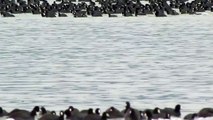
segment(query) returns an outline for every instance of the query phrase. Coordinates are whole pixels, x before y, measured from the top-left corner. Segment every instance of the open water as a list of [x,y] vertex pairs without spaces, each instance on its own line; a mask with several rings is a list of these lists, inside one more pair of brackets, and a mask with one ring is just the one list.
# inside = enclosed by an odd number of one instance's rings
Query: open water
[[164,18],[158,18],[150,16],[124,18],[126,17],[110,18],[106,17],[96,18],[75,18],[71,17],[63,18],[43,18],[39,16],[28,14],[18,15],[14,18],[6,18],[0,17],[0,105],[8,111],[17,108],[32,109],[34,105],[44,106],[48,109],[57,110],[62,110],[71,105],[80,109],[93,108],[100,107],[103,111],[111,106],[115,106],[121,110],[124,109],[125,101],[130,101],[133,107],[140,109],[159,107],[173,107],[177,104],[181,104],[183,115],[197,111],[204,107],[213,107],[213,13],[206,13],[202,15],[187,15],[171,16]]

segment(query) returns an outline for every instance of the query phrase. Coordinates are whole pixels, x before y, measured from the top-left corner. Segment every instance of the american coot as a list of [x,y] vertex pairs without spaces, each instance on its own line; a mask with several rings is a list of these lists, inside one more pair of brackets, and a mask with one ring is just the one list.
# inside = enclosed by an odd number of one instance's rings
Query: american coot
[[8,112],[8,118],[12,118],[16,120],[20,119],[29,120],[34,120],[35,116],[36,117],[38,111],[39,113],[40,108],[37,106],[35,106],[31,112],[26,110],[20,109],[16,109],[12,110],[9,114]]
[[96,108],[95,113],[95,114],[100,115],[101,112],[100,108]]
[[148,109],[144,111],[144,115],[142,116],[144,116],[142,120],[152,120],[152,111]]
[[16,17],[14,15],[8,12],[4,11],[2,11],[1,14],[3,17]]
[[162,112],[169,114],[170,116],[181,117],[181,105],[179,104],[177,104],[174,109],[172,108],[167,108],[167,107],[161,110],[164,111]]
[[46,108],[42,106],[40,109],[41,110],[40,113],[41,116],[48,113],[51,113],[51,111],[46,110]]
[[213,115],[213,108],[205,108],[201,109],[198,113],[198,116],[201,117],[212,117]]
[[128,110],[125,114],[125,120],[141,120],[140,112],[136,110],[131,108],[131,109]]
[[137,119],[135,120],[140,119],[140,111],[135,108],[132,108],[130,102],[128,101],[127,100],[126,105],[124,110],[122,110],[122,113],[126,114],[125,115],[125,117],[133,119]]
[[121,111],[121,112],[125,114],[127,111],[131,109],[130,101],[129,103],[127,100],[126,104],[125,109]]
[[153,109],[147,109],[145,110],[140,112],[141,114],[141,116],[142,120],[158,119],[170,119],[170,114],[163,112],[164,111],[157,107]]
[[41,120],[64,120],[64,112],[62,111],[61,110],[58,117],[55,113],[56,112],[52,112],[44,114],[41,118],[38,119]]
[[103,112],[102,115],[101,120],[107,120],[109,118],[109,114],[105,112]]
[[145,112],[146,111],[139,111],[140,113],[140,120],[147,120],[147,116]]
[[159,118],[166,119],[170,119],[170,114],[162,111],[160,108],[156,107],[152,112],[152,119],[161,119]]
[[70,110],[73,115],[80,113],[79,112],[79,110],[78,109],[73,107],[74,106],[70,106],[68,109]]
[[6,116],[8,114],[6,110],[4,110],[1,106],[0,109],[0,117]]
[[109,118],[123,118],[124,116],[124,114],[114,107],[113,106],[109,108],[105,111],[108,115],[109,113]]
[[69,108],[65,110],[65,114],[67,119],[76,120],[83,120],[88,114],[88,108],[87,110],[83,110],[79,111],[78,109],[73,107],[74,106],[70,106]]
[[68,109],[66,110],[64,111],[66,112],[64,112],[66,120],[83,120],[81,119],[80,119],[76,116],[74,116],[72,115],[70,110]]
[[101,120],[101,116],[97,114],[95,114],[93,113],[93,109],[91,107],[88,111],[88,113],[86,117],[85,116],[84,120]]
[[198,114],[196,113],[191,113],[186,115],[185,115],[183,119],[186,120],[194,120],[197,116],[198,118]]
[[72,116],[74,116],[78,118],[84,118],[85,116],[86,115],[82,116],[82,115],[79,110],[79,109],[76,108],[72,106],[71,106],[67,109],[71,112]]

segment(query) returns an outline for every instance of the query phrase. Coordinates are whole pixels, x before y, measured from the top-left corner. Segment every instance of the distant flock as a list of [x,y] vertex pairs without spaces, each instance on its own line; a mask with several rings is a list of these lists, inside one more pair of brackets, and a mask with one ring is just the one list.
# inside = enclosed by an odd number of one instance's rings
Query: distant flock
[[[178,104],[173,108],[166,107],[162,109],[157,107],[153,109],[147,109],[141,110],[134,108],[130,105],[130,102],[126,102],[126,105],[122,111],[121,109],[121,111],[116,108],[112,106],[107,109],[102,113],[101,113],[99,108],[96,108],[94,112],[92,107],[88,109],[82,110],[80,110],[72,106],[71,106],[64,110],[61,110],[57,115],[55,111],[48,110],[44,107],[35,106],[31,111],[26,110],[22,109],[15,109],[10,112],[8,112],[0,106],[0,118],[4,118],[7,120],[109,120],[113,119],[132,120],[147,120],[168,119],[176,117],[174,118],[179,118],[183,117],[182,115],[181,117],[181,106],[182,105]],[[186,120],[193,120],[197,118],[201,118],[212,117],[213,115],[213,108],[204,108],[202,109],[196,113],[192,113],[187,115],[182,119]]]
[[126,17],[135,16],[154,15],[157,17],[165,17],[169,15],[190,14],[194,14],[198,15],[202,12],[208,11],[213,12],[213,0],[194,0],[190,1],[184,0],[151,0],[147,1],[147,4],[143,4],[140,0],[98,0],[94,1],[90,0],[83,0],[76,2],[72,0],[59,0],[55,1],[51,4],[46,0],[26,0],[28,1],[20,0],[0,0],[0,10],[1,16],[6,17],[14,17],[18,14],[25,13],[32,13],[33,15],[38,14],[44,17],[67,17],[67,14],[71,14],[75,17],[86,17],[90,16],[95,17],[101,17],[104,15],[111,17],[118,17],[119,14]]

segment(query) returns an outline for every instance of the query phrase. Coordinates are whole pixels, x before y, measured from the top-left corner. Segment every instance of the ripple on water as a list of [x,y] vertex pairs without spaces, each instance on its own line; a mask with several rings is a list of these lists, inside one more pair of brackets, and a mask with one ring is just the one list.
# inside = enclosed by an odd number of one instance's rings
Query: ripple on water
[[44,105],[51,109],[63,109],[72,104],[78,108],[97,107],[104,109],[113,105],[123,110],[125,101],[131,101],[133,106],[140,109],[151,108],[158,106],[163,108],[164,106],[173,107],[178,103],[182,104],[184,114],[191,112],[195,112],[204,107],[212,106],[213,98],[211,94],[213,91],[212,87],[213,59],[213,45],[212,16],[203,16],[199,17],[191,16],[186,16],[168,17],[164,19],[160,19],[153,17],[125,18],[111,19],[105,18],[95,19],[91,18],[85,19],[44,19],[39,16],[30,16],[26,15],[11,19],[0,19],[0,81],[0,93],[1,99],[0,104],[7,109],[11,110],[15,107],[30,109],[35,105]]

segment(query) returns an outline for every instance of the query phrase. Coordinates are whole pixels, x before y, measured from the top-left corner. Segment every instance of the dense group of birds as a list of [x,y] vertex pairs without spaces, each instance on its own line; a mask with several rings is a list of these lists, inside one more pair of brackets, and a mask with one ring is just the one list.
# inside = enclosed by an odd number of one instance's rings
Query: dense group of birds
[[85,17],[89,16],[96,17],[100,17],[104,15],[108,15],[110,17],[117,17],[119,14],[126,17],[131,16],[154,15],[158,17],[164,17],[169,15],[190,14],[199,14],[202,12],[209,11],[213,12],[213,0],[194,0],[190,1],[184,0],[151,0],[147,1],[147,4],[143,4],[140,0],[98,0],[94,1],[90,0],[83,0],[76,2],[72,0],[59,0],[55,1],[51,4],[46,0],[26,0],[28,1],[20,0],[0,0],[0,12],[3,17],[14,17],[17,15],[15,14],[26,13],[39,14],[43,17],[67,17],[67,14],[71,14],[75,17]]
[[[7,120],[107,120],[112,119],[133,120],[146,120],[169,119],[173,117],[177,118],[181,118],[181,106],[182,105],[178,104],[173,108],[166,107],[162,109],[157,107],[153,109],[147,109],[141,110],[134,108],[130,105],[130,102],[126,102],[126,105],[124,109],[120,111],[116,108],[112,106],[107,109],[102,113],[101,113],[99,108],[96,108],[94,112],[92,107],[88,109],[82,110],[80,110],[72,106],[70,106],[66,109],[65,110],[61,110],[57,115],[55,111],[48,110],[44,107],[35,106],[31,111],[26,110],[22,109],[15,109],[10,112],[8,112],[1,107],[0,108],[0,117],[4,117]],[[204,108],[202,109],[196,113],[192,113],[187,115],[182,119],[186,120],[193,120],[197,118],[201,118],[212,117],[213,115],[213,108]]]

